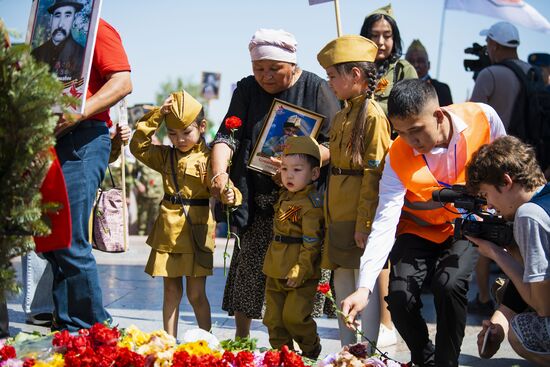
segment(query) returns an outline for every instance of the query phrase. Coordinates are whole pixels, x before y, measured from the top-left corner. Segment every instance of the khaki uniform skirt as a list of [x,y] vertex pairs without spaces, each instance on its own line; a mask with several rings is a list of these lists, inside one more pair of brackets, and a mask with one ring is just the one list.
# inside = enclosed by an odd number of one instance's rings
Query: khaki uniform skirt
[[152,248],[145,268],[145,272],[153,277],[157,276],[166,277],[181,277],[185,276],[198,277],[208,276],[213,274],[213,270],[201,266],[195,261],[193,253],[170,253],[158,251]]

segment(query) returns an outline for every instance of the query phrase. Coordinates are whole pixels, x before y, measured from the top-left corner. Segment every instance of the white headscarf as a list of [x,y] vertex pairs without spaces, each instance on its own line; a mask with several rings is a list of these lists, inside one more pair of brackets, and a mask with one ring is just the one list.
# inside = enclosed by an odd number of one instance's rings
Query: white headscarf
[[297,42],[294,36],[290,33],[283,30],[265,29],[259,29],[253,36],[249,44],[249,49],[252,61],[261,60],[271,60],[287,62],[295,64],[297,63],[296,56],[297,46]]

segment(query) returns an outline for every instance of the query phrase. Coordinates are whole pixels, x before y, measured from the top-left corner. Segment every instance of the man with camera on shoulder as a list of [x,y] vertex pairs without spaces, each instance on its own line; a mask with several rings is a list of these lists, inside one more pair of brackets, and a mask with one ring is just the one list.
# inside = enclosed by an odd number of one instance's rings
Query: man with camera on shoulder
[[[467,187],[470,192],[478,194],[485,198],[489,207],[495,209],[503,218],[514,222],[513,229],[517,247],[504,248],[486,240],[467,236],[469,240],[478,246],[479,253],[495,261],[509,278],[519,295],[515,297],[506,297],[510,283],[505,292],[502,303],[490,319],[483,322],[483,328],[478,336],[479,355],[483,358],[491,358],[498,350],[506,335],[513,349],[521,356],[537,365],[550,366],[550,196],[550,188],[536,160],[534,150],[515,137],[507,136],[496,139],[493,143],[482,146],[472,157],[467,167]],[[520,298],[531,308],[527,311],[518,310],[517,304],[521,302]]]

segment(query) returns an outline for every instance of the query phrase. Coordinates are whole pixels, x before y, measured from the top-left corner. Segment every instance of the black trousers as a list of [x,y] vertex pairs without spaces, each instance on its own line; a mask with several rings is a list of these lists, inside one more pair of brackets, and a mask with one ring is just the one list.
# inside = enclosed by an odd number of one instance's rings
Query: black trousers
[[9,336],[9,322],[8,313],[7,302],[7,300],[0,301],[0,338],[5,338]]
[[[391,267],[389,293],[386,299],[395,326],[411,351],[412,362],[421,366],[457,366],[462,342],[464,336],[467,313],[467,295],[471,274],[477,261],[478,253],[468,241],[453,241],[451,237],[441,245],[411,234],[399,235],[390,254]],[[430,340],[426,323],[421,314],[422,303],[421,292],[423,283],[430,280],[437,318],[437,329],[435,347]]]

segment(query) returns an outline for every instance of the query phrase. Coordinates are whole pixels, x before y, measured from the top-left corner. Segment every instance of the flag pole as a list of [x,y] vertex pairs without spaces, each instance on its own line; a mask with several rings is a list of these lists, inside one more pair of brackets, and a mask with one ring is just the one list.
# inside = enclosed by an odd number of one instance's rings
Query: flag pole
[[[127,226],[128,228],[127,217],[127,210],[126,187],[126,180],[125,173],[126,169],[125,154],[125,143],[123,142],[121,149],[121,169],[122,177],[121,175],[122,203],[123,229],[123,233],[124,251],[126,252],[128,249]],[[121,126],[128,125],[128,116],[126,100],[122,99],[119,103],[119,125]]]
[[441,20],[440,31],[439,40],[438,55],[436,73],[436,79],[439,79],[440,75],[440,68],[442,55],[443,39],[444,34],[445,20],[447,4],[447,0],[445,0],[443,6],[443,10]]
[[340,20],[339,1],[340,0],[334,0],[335,12],[336,21],[337,31],[337,35],[339,38],[342,34],[341,24]]

